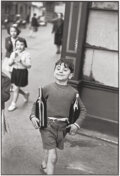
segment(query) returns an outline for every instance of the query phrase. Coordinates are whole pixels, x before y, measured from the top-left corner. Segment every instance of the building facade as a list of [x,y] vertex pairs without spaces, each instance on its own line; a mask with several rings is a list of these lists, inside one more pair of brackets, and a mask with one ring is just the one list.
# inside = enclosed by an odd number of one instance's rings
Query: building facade
[[26,1],[21,2],[23,1],[2,1],[1,4],[1,15],[2,13],[1,17],[2,23],[7,17],[11,23],[12,22],[16,20],[16,15],[19,14],[20,14],[21,19],[26,20],[27,16],[31,15],[30,14],[31,8],[31,3],[29,0],[28,2]]
[[118,32],[118,23],[119,5],[117,1],[105,2],[90,1],[88,2],[82,1],[80,2],[66,2],[64,30],[62,56],[67,59],[71,59],[74,63],[75,69],[74,77],[70,83],[77,87],[80,93],[88,112],[87,117],[88,122],[99,121],[107,122],[113,126],[114,126],[113,131],[118,125],[118,101],[119,97],[118,90]]

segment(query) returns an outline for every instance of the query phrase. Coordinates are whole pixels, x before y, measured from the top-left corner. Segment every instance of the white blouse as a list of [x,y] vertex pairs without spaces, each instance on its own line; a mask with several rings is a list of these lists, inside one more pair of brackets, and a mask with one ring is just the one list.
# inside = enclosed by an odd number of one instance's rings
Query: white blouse
[[9,64],[10,66],[13,65],[13,68],[20,69],[30,68],[31,66],[31,58],[30,53],[24,50],[23,52],[19,53],[16,51],[12,52],[9,60]]

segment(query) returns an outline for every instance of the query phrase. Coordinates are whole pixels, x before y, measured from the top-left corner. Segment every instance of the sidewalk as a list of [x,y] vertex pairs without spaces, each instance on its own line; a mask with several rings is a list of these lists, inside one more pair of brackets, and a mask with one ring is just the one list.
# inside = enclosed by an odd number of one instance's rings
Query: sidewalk
[[[51,33],[51,27],[49,24],[47,27],[39,28],[38,32],[34,38],[29,38],[28,35],[29,29],[22,30],[21,35],[26,38],[28,45],[28,50],[30,51],[32,58],[32,67],[29,72],[29,84],[26,88],[30,93],[30,98],[28,103],[24,104],[23,101],[22,96],[20,96],[17,104],[18,108],[12,112],[8,112],[7,109],[10,104],[10,99],[6,104],[6,115],[9,125],[10,129],[10,133],[4,136],[2,146],[2,174],[7,175],[36,175],[40,175],[40,165],[42,160],[43,154],[41,138],[38,130],[34,129],[29,118],[30,113],[33,102],[36,100],[38,93],[38,87],[42,85],[43,86],[54,80],[53,77],[54,66],[55,62],[59,59],[60,55],[56,55],[56,48],[53,43],[53,37]],[[112,139],[111,136],[106,136],[95,131],[90,131],[85,129],[81,129],[77,135],[73,136],[67,135],[65,143],[65,149],[62,151],[58,151],[59,160],[56,166],[55,174],[60,174],[67,175],[76,174],[81,175],[90,174],[95,175],[99,174],[108,175],[113,175],[118,174],[118,145],[102,140],[98,140],[99,137],[103,137],[108,139],[117,141],[116,139]],[[3,42],[6,35],[6,31],[3,31],[2,38]],[[92,138],[87,136],[92,135]],[[4,41],[3,45],[4,48]]]
[[107,142],[113,144],[118,145],[119,141],[118,137],[112,136],[108,134],[102,133],[96,131],[85,129],[82,128],[79,132],[78,130],[78,134],[80,134],[80,135],[92,138]]
[[[58,150],[58,162],[55,170],[55,174],[65,175],[69,174],[82,175],[97,175],[101,174],[106,175],[113,175],[118,174],[118,146],[99,140],[78,134],[74,136],[67,135],[65,142],[65,147],[63,151]],[[31,122],[28,121],[28,126],[14,130],[14,132],[6,136],[5,142],[3,146],[4,150],[2,156],[2,174],[19,175],[19,174],[26,175],[24,174],[33,175],[40,174],[40,164],[42,160],[43,154],[41,138],[39,132],[33,128]]]

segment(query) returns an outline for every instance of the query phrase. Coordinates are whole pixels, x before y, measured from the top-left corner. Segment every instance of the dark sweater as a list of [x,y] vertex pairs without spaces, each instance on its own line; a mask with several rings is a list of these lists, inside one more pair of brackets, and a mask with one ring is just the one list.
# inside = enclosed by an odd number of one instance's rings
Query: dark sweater
[[[71,105],[75,100],[76,93],[78,93],[76,89],[69,85],[64,86],[56,84],[57,83],[52,83],[44,87],[43,88],[43,95],[47,103],[47,116],[50,117],[62,118],[66,117],[69,118],[69,114]],[[76,122],[78,125],[82,125],[81,124],[86,115],[86,109],[80,98],[79,97],[80,113],[79,117]],[[33,106],[31,115],[35,115],[35,111],[34,104]]]

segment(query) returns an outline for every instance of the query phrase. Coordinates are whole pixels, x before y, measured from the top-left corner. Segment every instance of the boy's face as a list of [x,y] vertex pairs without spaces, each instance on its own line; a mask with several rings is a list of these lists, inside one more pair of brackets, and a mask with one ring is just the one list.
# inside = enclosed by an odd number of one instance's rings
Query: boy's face
[[72,78],[72,74],[70,69],[63,63],[56,65],[54,72],[54,76],[56,80],[63,82],[66,81],[64,82],[69,81],[67,80]]
[[17,41],[16,42],[16,47],[17,51],[22,52],[25,48],[25,46],[23,42]]

